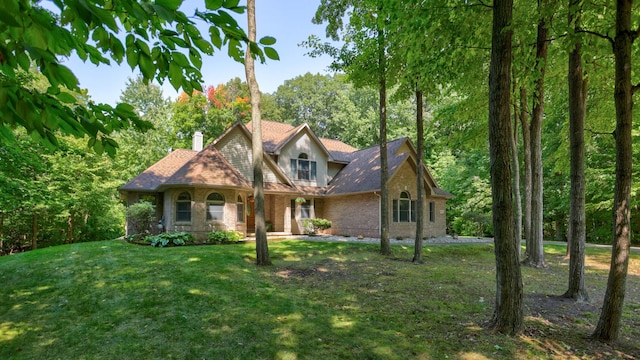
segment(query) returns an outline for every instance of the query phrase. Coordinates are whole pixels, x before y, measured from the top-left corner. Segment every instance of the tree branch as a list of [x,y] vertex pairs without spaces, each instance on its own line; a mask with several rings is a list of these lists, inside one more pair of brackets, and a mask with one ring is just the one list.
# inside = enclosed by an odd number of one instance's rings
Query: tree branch
[[640,83],[633,85],[632,88],[632,93],[633,95],[636,91],[640,90]]
[[583,29],[577,29],[576,32],[580,33],[584,33],[592,35],[609,41],[612,46],[614,43],[614,39],[609,36],[601,34],[597,32],[592,31]]
[[595,131],[589,128],[585,128],[585,130],[593,135],[610,135],[614,136],[614,131],[608,132],[601,132]]

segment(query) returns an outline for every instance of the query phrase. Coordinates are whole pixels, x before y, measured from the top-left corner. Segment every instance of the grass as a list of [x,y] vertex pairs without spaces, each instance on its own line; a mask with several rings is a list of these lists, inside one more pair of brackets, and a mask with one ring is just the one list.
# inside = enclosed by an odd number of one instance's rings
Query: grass
[[159,248],[137,246],[116,240],[60,246],[0,258],[0,359],[333,359],[337,358],[378,359],[632,359],[640,356],[640,257],[633,253],[628,282],[621,342],[612,346],[588,340],[597,320],[607,274],[609,251],[601,249],[588,249],[587,280],[592,303],[575,304],[552,297],[565,291],[568,264],[562,247],[547,246],[548,269],[524,268],[526,332],[519,338],[490,334],[483,327],[492,314],[495,286],[493,248],[489,245],[441,245],[424,247],[425,265],[411,264],[412,247],[394,246],[391,259],[380,257],[377,245],[345,243],[321,243],[290,240],[270,242],[270,253],[275,266],[259,268],[254,265],[255,253],[253,244]]

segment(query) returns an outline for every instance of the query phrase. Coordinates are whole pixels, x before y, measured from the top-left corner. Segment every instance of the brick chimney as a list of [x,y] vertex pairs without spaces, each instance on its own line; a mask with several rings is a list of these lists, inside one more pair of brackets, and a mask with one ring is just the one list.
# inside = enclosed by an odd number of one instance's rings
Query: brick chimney
[[200,131],[196,131],[193,136],[192,149],[192,150],[197,151],[201,151],[203,148],[203,135]]

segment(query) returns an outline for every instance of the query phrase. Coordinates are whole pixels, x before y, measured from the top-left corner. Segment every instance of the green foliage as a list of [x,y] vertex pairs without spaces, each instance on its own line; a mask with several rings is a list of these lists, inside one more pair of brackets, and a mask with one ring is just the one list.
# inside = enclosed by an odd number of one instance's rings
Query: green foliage
[[[62,64],[61,59],[73,55],[97,65],[122,64],[126,62],[132,69],[140,72],[145,82],[156,80],[161,83],[167,79],[175,89],[183,89],[188,93],[201,88],[202,78],[201,74],[202,56],[213,55],[215,49],[227,46],[229,55],[240,63],[243,59],[245,43],[250,45],[252,55],[264,60],[266,56],[277,60],[277,53],[270,47],[276,40],[270,37],[263,38],[259,44],[249,42],[248,37],[229,12],[244,13],[244,8],[235,1],[207,1],[205,9],[200,9],[189,15],[180,10],[183,0],[148,2],[129,0],[110,2],[88,0],[79,5],[73,0],[54,1],[48,10],[33,0],[5,0],[0,3],[2,18],[0,50],[0,112],[3,120],[0,126],[0,137],[5,140],[12,139],[10,129],[21,126],[41,142],[57,145],[58,131],[65,134],[89,137],[89,144],[98,154],[105,152],[114,156],[117,145],[110,136],[114,130],[132,128],[143,130],[150,128],[149,123],[140,119],[130,104],[121,103],[114,106],[85,101],[74,94],[82,93],[77,79],[71,70]],[[32,62],[48,81],[47,88],[37,90],[22,81],[21,72],[29,72]],[[208,38],[202,36],[198,24],[208,28]]]
[[237,231],[233,230],[219,230],[208,233],[207,236],[208,241],[217,244],[237,243],[243,238],[241,233]]
[[170,114],[171,102],[163,96],[162,89],[157,85],[150,83],[146,84],[140,75],[133,79],[129,78],[125,88],[120,95],[120,102],[131,104],[140,118],[152,124],[153,128],[143,133],[133,129],[122,129],[117,132],[114,138],[119,146],[117,154],[114,160],[114,166],[120,180],[124,182],[128,181],[142,172],[166,155],[172,146],[169,135],[171,127],[170,120]]
[[129,224],[129,228],[132,230],[132,234],[141,234],[150,232],[151,225],[155,222],[156,214],[155,206],[151,203],[146,201],[141,201],[127,207],[126,212],[126,217]]
[[164,247],[170,245],[180,246],[194,242],[194,238],[191,234],[184,232],[170,232],[166,233],[162,233],[155,235],[147,236],[144,241],[150,243],[151,246],[156,247]]
[[318,230],[325,230],[331,228],[332,222],[329,220],[321,218],[312,218],[303,220],[303,224],[304,230],[306,234],[312,235],[316,234]]
[[45,147],[25,134],[25,130],[17,130],[11,133],[15,140],[12,144],[0,143],[0,189],[0,212],[4,218],[0,232],[10,244],[31,244],[35,239],[39,247],[81,241],[90,241],[114,238],[122,235],[124,227],[124,210],[118,199],[116,188],[119,184],[112,165],[112,159],[98,155],[93,152],[85,153],[85,146],[82,140],[60,136],[58,150],[53,150]]

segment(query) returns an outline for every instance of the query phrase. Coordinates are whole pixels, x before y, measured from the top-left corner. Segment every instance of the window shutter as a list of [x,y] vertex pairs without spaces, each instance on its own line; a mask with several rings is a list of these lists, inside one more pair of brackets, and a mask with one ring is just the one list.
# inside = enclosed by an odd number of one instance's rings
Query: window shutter
[[395,200],[394,198],[392,207],[393,209],[393,222],[398,222],[398,200]]

